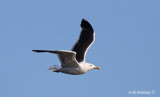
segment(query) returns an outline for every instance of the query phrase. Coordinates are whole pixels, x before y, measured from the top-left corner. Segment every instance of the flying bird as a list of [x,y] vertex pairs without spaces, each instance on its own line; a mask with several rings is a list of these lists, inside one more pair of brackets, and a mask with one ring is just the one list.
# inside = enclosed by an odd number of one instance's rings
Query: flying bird
[[82,18],[81,24],[82,25],[80,25],[82,29],[78,40],[77,41],[73,46],[71,50],[71,51],[60,50],[56,51],[48,50],[31,50],[38,53],[40,53],[45,52],[57,54],[59,59],[61,63],[61,66],[57,65],[54,65],[52,66],[47,70],[55,72],[60,72],[73,75],[78,75],[83,74],[89,71],[90,70],[94,69],[98,69],[99,70],[100,68],[90,63],[85,62],[85,59],[86,53],[89,48],[93,43],[95,39],[95,33],[91,25],[87,20],[83,19]]

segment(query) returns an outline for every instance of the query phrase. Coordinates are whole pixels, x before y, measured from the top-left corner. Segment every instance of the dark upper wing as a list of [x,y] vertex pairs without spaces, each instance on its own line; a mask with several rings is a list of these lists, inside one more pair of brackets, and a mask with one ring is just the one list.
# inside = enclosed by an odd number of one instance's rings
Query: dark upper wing
[[75,51],[76,53],[76,58],[78,62],[86,61],[85,60],[85,54],[87,50],[94,41],[94,31],[92,27],[89,22],[84,19],[83,19],[81,23],[81,26],[82,30],[80,35],[79,38],[75,44],[72,49],[72,51]]

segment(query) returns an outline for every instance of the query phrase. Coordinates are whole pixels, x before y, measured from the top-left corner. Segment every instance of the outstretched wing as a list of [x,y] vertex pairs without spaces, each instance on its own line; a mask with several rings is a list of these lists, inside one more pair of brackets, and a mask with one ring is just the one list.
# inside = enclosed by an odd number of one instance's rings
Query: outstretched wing
[[78,67],[79,65],[76,59],[76,52],[72,51],[58,51],[44,50],[32,50],[32,51],[41,53],[42,52],[46,52],[53,53],[58,55],[60,61],[63,68],[68,67]]
[[75,51],[76,53],[76,60],[79,62],[85,61],[85,55],[88,49],[94,41],[94,37],[95,37],[94,35],[94,31],[92,27],[89,22],[84,19],[83,19],[81,23],[81,26],[82,30],[80,35],[79,38],[75,44],[72,49],[72,51]]

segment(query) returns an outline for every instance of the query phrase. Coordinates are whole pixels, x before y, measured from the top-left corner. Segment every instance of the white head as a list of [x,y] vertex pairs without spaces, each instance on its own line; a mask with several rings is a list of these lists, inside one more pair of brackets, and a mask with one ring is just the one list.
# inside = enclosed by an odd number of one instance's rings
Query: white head
[[92,64],[88,63],[84,63],[79,65],[83,65],[82,66],[86,72],[87,71],[94,69],[98,69],[99,71],[100,68]]
[[91,69],[96,69],[100,70],[100,68],[94,65],[89,63],[90,64],[88,64]]

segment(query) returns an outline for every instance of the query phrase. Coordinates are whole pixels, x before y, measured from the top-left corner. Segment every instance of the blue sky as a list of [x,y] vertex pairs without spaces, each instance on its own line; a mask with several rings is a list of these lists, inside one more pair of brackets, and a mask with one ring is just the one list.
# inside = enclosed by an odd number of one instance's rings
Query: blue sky
[[[160,6],[160,0],[1,0],[0,3],[0,62],[0,97],[158,97],[160,94],[160,58],[160,12],[159,14]],[[87,52],[86,61],[100,67],[102,70],[93,70],[83,75],[69,75],[60,73],[48,72],[47,69],[52,65],[61,65],[56,55],[46,53],[40,54],[32,52],[32,49],[61,50],[70,50],[72,46],[77,40],[81,30],[80,23],[83,18],[89,21],[92,25],[95,31],[96,37],[96,41]],[[129,94],[129,91],[151,91],[155,91],[155,94],[145,95],[147,94],[137,94],[139,95]]]

